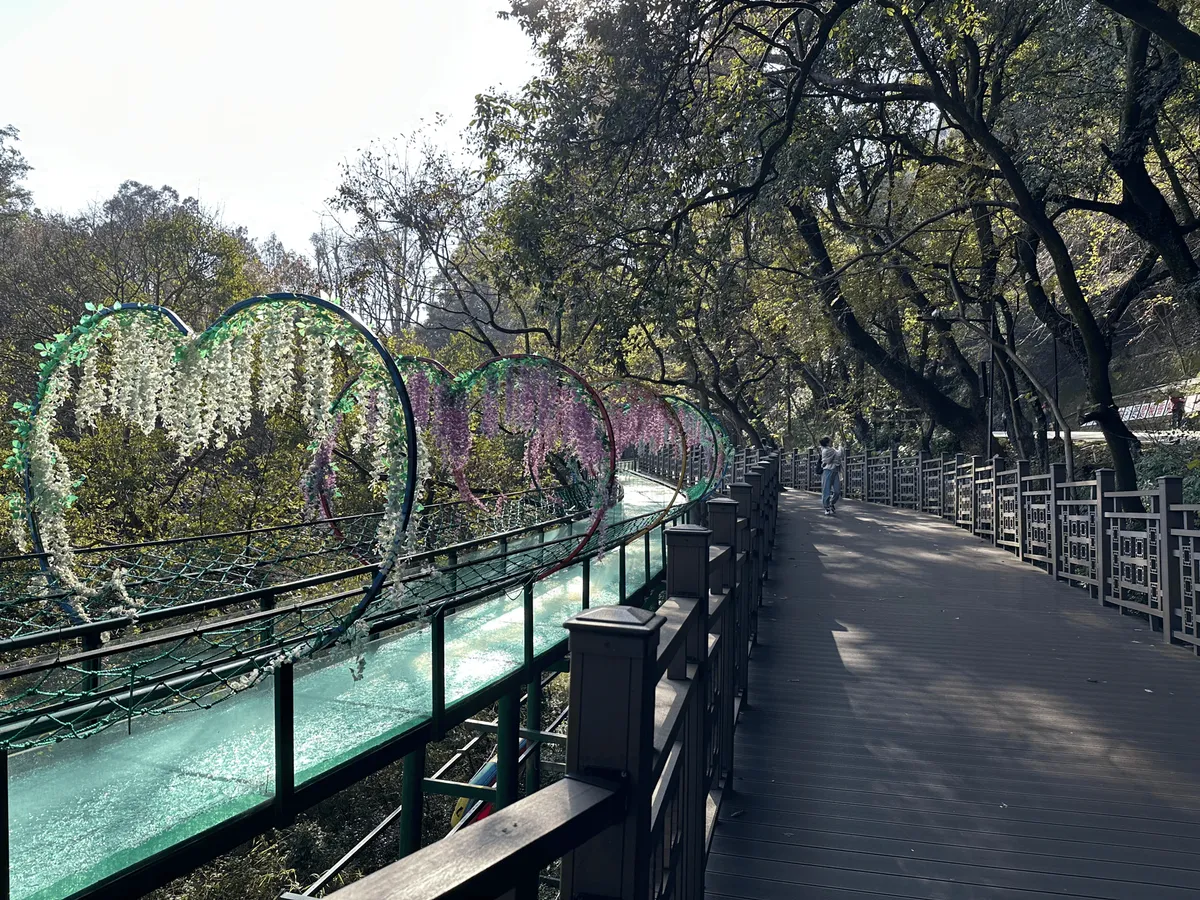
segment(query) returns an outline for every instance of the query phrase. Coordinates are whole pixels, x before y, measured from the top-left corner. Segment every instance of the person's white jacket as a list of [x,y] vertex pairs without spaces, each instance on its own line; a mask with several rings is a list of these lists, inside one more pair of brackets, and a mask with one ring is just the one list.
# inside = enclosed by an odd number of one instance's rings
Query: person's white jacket
[[832,447],[822,447],[820,451],[821,465],[823,470],[834,469],[840,468],[842,464],[842,450]]

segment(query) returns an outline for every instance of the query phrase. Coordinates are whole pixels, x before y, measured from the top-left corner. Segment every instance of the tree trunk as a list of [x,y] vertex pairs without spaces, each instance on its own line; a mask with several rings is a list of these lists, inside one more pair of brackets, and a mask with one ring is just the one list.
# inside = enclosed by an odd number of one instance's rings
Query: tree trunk
[[944,394],[932,380],[889,354],[862,325],[842,293],[814,210],[804,202],[789,206],[789,211],[811,257],[824,312],[852,350],[877,372],[905,401],[922,410],[938,424],[954,433],[963,444],[976,448],[983,448],[983,423],[973,410],[963,406]]

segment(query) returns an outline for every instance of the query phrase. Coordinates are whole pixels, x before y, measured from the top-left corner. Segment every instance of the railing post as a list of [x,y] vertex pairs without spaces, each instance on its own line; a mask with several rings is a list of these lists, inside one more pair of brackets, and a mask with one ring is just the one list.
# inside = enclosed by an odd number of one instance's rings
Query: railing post
[[979,468],[983,463],[983,456],[971,456],[971,534],[979,536]]
[[925,463],[930,458],[930,454],[923,450],[919,450],[916,455],[916,459],[915,463],[916,467],[914,480],[915,498],[915,509],[919,511],[925,511]]
[[1062,548],[1058,509],[1058,492],[1062,483],[1066,481],[1066,470],[1065,463],[1052,463],[1049,467],[1049,493],[1048,516],[1049,574],[1054,580],[1058,580],[1058,575],[1060,568]]
[[531,682],[535,677],[533,670],[536,653],[535,646],[535,602],[534,591],[532,583],[526,583],[523,588],[523,654],[524,666],[526,674]]
[[652,564],[651,543],[651,536],[652,532],[648,531],[643,535],[643,563],[644,579],[646,584],[649,584],[653,576],[651,569]]
[[1000,516],[997,501],[997,474],[1007,463],[1001,455],[994,455],[991,459],[991,544],[996,547],[999,537],[999,522]]
[[[770,517],[769,521],[767,550],[769,558],[773,558],[774,544],[778,518],[779,501],[781,489],[776,466],[772,465],[769,487],[769,509]],[[843,476],[842,489],[844,495],[844,478]]]
[[746,482],[751,486],[751,522],[753,555],[755,562],[756,576],[760,581],[766,578],[766,562],[764,550],[763,518],[762,514],[763,506],[763,477],[760,469],[756,467],[747,474]]
[[1183,485],[1181,476],[1164,476],[1159,478],[1158,485],[1160,515],[1159,566],[1162,591],[1163,621],[1163,640],[1170,645],[1177,624],[1182,632],[1182,592],[1181,569],[1177,559],[1180,554],[1180,540],[1176,532],[1185,528],[1186,513],[1174,511],[1170,507],[1183,504]]
[[[941,457],[940,466],[942,480],[939,495],[941,503],[939,513],[942,519],[952,521],[956,518],[955,505],[956,488],[954,479],[956,474],[954,455],[942,453]],[[947,473],[948,469],[950,473],[949,482],[950,492],[947,494]]]
[[399,840],[399,859],[420,850],[422,841],[423,809],[423,788],[426,760],[426,745],[423,743],[403,758],[402,769],[400,839]]
[[519,768],[519,732],[520,698],[518,693],[514,691],[501,696],[498,705],[497,738],[497,772],[495,809],[501,809],[514,803],[518,798]]
[[[542,728],[542,690],[540,673],[534,673],[527,687],[526,728],[531,731],[540,732]],[[538,740],[531,740],[526,763],[526,797],[541,788],[541,754],[542,742]]]
[[757,577],[753,549],[752,489],[749,484],[743,482],[730,485],[731,498],[737,503],[737,515],[739,519],[739,534],[743,537],[739,544],[739,552],[745,554],[744,563],[745,569],[742,588],[746,596],[745,602],[749,612],[749,638],[752,644],[757,644],[757,618],[759,583]]
[[1095,578],[1096,584],[1092,588],[1094,595],[1103,606],[1109,593],[1107,586],[1110,567],[1110,545],[1108,533],[1109,525],[1106,513],[1116,509],[1111,494],[1115,489],[1115,471],[1107,468],[1095,469]]
[[729,591],[720,625],[722,645],[722,682],[727,693],[720,709],[720,732],[721,740],[720,775],[723,786],[731,782],[733,767],[733,736],[735,724],[735,700],[745,661],[746,642],[744,638],[746,621],[744,605],[736,584],[736,518],[737,504],[729,499],[714,499],[708,501],[712,545],[727,547],[725,558],[715,575],[721,589]]
[[1024,479],[1030,476],[1031,472],[1030,460],[1018,460],[1016,465],[1015,518],[1017,547],[1016,551],[1018,559],[1024,561],[1024,553],[1026,526],[1026,516],[1024,499],[1025,483]]
[[693,891],[689,888],[701,884],[704,861],[705,805],[707,791],[705,776],[712,749],[705,738],[713,733],[709,716],[710,679],[719,675],[709,671],[709,637],[711,624],[709,620],[710,586],[709,564],[711,531],[690,524],[667,529],[666,596],[696,600],[699,615],[685,642],[687,657],[695,666],[684,730],[684,780],[680,786],[687,794],[682,806],[684,819],[681,838],[683,858],[684,886],[680,893],[682,897],[693,896],[698,900],[703,890]]
[[953,463],[954,467],[953,472],[952,485],[954,522],[956,527],[960,527],[958,524],[961,518],[961,512],[960,508],[961,494],[958,481],[959,473],[959,467],[964,464],[966,460],[966,456],[961,453],[955,453]]
[[445,607],[441,606],[435,610],[430,623],[431,657],[431,729],[434,740],[441,740],[444,735],[443,725],[445,713]]
[[894,508],[897,504],[897,487],[896,483],[898,476],[898,450],[894,445],[888,452],[888,468],[887,489],[888,491],[886,505]]
[[[582,586],[581,609],[586,610],[590,608],[590,557],[586,557],[582,563]],[[650,569],[647,565],[647,573]]]
[[278,826],[290,823],[293,813],[293,800],[295,784],[294,719],[294,664],[289,661],[280,664],[275,670],[274,677],[275,797],[275,819]]
[[3,830],[0,834],[0,900],[9,900],[11,889],[11,853],[10,844],[11,838],[9,788],[9,748],[0,746],[0,826]]
[[726,498],[715,498],[708,501],[712,545],[730,546],[730,553],[720,571],[721,587],[733,589],[736,583],[736,558],[737,548],[736,527],[738,507],[736,501]]
[[764,572],[768,567],[768,562],[772,556],[771,536],[774,519],[774,510],[776,503],[777,480],[773,454],[768,454],[764,463],[761,467],[762,479],[761,510],[764,534],[763,548],[764,562]]
[[710,589],[708,562],[711,530],[695,525],[681,525],[666,529],[667,554],[666,559],[666,596],[698,600],[699,626],[690,633],[687,648],[688,657],[702,665],[707,655],[707,637],[709,632],[708,607]]
[[653,742],[657,651],[662,618],[638,607],[598,607],[576,615],[564,623],[569,635],[570,669],[570,709],[567,751],[567,775],[625,782],[629,795],[624,819],[563,858],[561,896],[646,900],[650,875]]
[[626,545],[623,541],[618,548],[618,603],[625,604],[627,600],[627,568]]

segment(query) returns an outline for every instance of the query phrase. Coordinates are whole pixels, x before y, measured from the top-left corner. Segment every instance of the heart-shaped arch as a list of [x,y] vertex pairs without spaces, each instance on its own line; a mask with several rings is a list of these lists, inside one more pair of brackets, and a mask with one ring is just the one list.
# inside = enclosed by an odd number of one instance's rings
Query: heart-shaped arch
[[670,499],[664,503],[660,513],[647,521],[630,538],[635,538],[653,530],[664,522],[680,497],[684,495],[687,476],[688,438],[679,414],[666,399],[643,382],[626,379],[615,379],[601,383],[600,390],[613,418],[617,453],[621,454],[630,449],[644,447],[652,451],[664,450],[671,442],[677,444],[681,462]]
[[[112,600],[111,586],[88,584],[75,569],[75,551],[66,527],[66,511],[73,505],[72,481],[63,453],[53,442],[56,414],[69,393],[71,366],[83,369],[76,404],[76,421],[92,425],[103,407],[149,434],[159,424],[174,440],[183,456],[214,443],[217,447],[248,425],[255,402],[264,413],[290,401],[292,372],[273,380],[278,365],[294,365],[296,330],[304,341],[324,349],[305,358],[305,378],[311,382],[303,410],[316,440],[339,409],[320,388],[318,370],[338,347],[362,369],[356,382],[388,391],[392,419],[385,430],[388,456],[387,502],[374,533],[380,563],[372,584],[357,604],[312,645],[314,649],[341,635],[379,593],[399,551],[411,513],[416,473],[416,440],[408,394],[394,360],[376,336],[353,313],[323,298],[293,293],[276,293],[245,299],[226,310],[203,332],[196,334],[173,312],[161,306],[126,303],[89,311],[78,326],[46,348],[37,395],[19,424],[16,451],[6,466],[21,469],[25,496],[16,504],[25,519],[40,566],[69,622],[76,625],[90,620],[89,605],[102,608]],[[102,338],[135,342],[136,346],[112,346],[110,390],[97,385],[96,362]],[[243,392],[231,409],[219,408],[223,390]],[[252,371],[257,363],[260,394],[249,400]],[[169,386],[145,383],[162,377]],[[135,615],[145,607],[134,601]],[[341,397],[344,407],[353,399]]]
[[701,502],[716,494],[723,488],[727,472],[728,461],[732,455],[734,447],[733,442],[723,424],[707,410],[687,399],[674,395],[664,395],[664,399],[678,410],[688,437],[689,445],[701,447],[707,463],[704,474],[698,478],[694,489],[689,489],[689,499]]
[[[612,426],[602,398],[581,375],[561,362],[535,354],[512,354],[489,359],[470,370],[455,375],[438,362],[424,357],[402,357],[397,361],[412,391],[415,422],[430,435],[423,445],[457,487],[458,501],[442,501],[422,510],[424,529],[454,534],[462,541],[528,524],[531,518],[587,517],[589,523],[577,541],[555,541],[554,550],[539,554],[539,565],[524,573],[531,580],[543,578],[574,561],[601,527],[614,493],[615,461]],[[513,491],[493,484],[484,490],[470,482],[473,452],[481,444],[504,436],[521,438],[521,471],[531,488]],[[551,457],[561,484],[552,488],[545,483],[543,468]]]

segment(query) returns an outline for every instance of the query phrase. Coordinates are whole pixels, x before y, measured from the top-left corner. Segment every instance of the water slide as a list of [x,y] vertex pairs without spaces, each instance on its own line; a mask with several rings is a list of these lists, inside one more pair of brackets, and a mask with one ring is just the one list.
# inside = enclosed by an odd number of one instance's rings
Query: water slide
[[[655,397],[629,385],[607,385],[603,395],[559,364],[531,357],[506,357],[460,380],[419,360],[397,361],[356,322],[298,295],[274,295],[240,305],[197,338],[170,313],[132,310],[154,328],[140,349],[187,373],[193,348],[209,338],[210,356],[263,370],[249,353],[279,339],[261,312],[298,306],[323,327],[328,347],[360,341],[340,357],[359,361],[342,392],[311,390],[310,415],[320,400],[337,412],[316,425],[303,487],[310,513],[305,522],[89,547],[72,546],[62,530],[75,514],[55,508],[53,463],[36,468],[50,429],[25,431],[26,501],[33,548],[0,558],[0,652],[4,652],[0,729],[8,763],[10,897],[69,898],[208,832],[270,808],[281,791],[297,793],[457,707],[465,707],[564,641],[563,622],[584,607],[623,602],[661,573],[663,523],[720,488],[731,445],[715,420],[683,399]],[[338,448],[338,429],[354,417],[383,419],[380,434],[358,440],[391,464],[380,490],[345,515],[346,495],[330,488],[328,447]],[[476,489],[465,455],[471,442],[508,441],[523,430],[525,487],[497,499]],[[284,666],[290,682],[291,783],[280,786],[278,671]],[[101,363],[110,373],[109,401],[170,430],[166,412],[140,410],[113,385],[123,362],[119,345]],[[421,505],[421,483],[436,482],[439,465],[460,495]],[[81,369],[80,392],[91,361],[66,344],[63,359]],[[489,396],[506,396],[505,419],[490,421]],[[52,369],[39,411],[58,402]],[[425,395],[411,400],[404,385],[423,381]],[[174,422],[181,441],[205,439]],[[311,349],[315,328],[311,323],[298,349]],[[439,433],[438,415],[456,424]],[[381,412],[388,385],[399,385]],[[190,343],[169,342],[171,328]],[[206,378],[222,376],[207,362]]]

